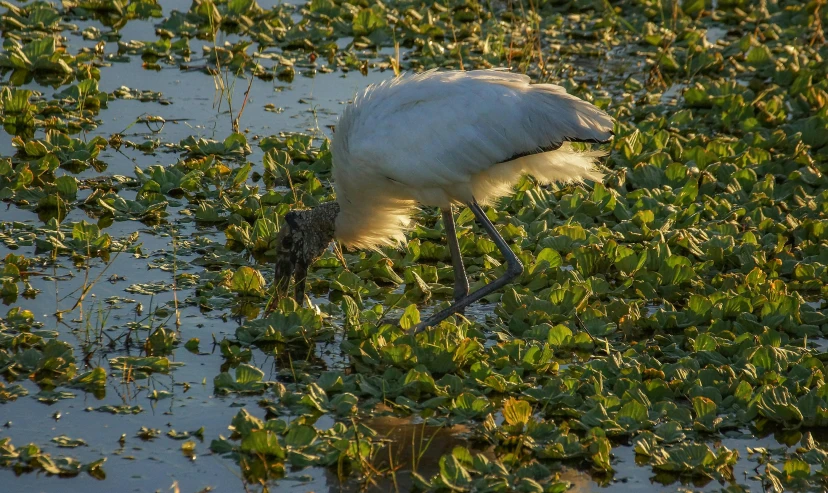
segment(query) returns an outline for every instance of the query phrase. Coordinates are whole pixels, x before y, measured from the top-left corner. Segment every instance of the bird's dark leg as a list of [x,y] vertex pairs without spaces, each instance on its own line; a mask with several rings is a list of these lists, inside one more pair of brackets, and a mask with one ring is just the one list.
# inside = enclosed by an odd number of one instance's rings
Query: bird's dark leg
[[442,210],[442,217],[446,233],[447,240],[452,260],[454,275],[454,301],[457,302],[469,295],[469,285],[464,266],[457,237],[451,206]]
[[489,219],[476,201],[472,201],[468,205],[479,222],[494,241],[507,263],[507,273],[483,287],[459,300],[447,308],[433,315],[412,329],[413,333],[419,332],[430,326],[436,325],[441,321],[463,309],[472,303],[500,289],[523,273],[523,265]]

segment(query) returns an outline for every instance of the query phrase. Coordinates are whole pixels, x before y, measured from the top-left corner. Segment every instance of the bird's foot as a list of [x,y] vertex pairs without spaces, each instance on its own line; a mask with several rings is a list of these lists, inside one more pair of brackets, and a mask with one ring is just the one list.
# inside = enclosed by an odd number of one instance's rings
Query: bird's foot
[[410,329],[410,334],[412,337],[421,332],[422,332],[432,325],[426,321],[427,322],[422,322],[418,324]]

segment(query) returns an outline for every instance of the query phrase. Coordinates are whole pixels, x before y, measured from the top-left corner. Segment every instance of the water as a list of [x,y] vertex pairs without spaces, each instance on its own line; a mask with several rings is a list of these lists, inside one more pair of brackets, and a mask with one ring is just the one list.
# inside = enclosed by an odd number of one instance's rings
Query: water
[[[8,469],[0,469],[0,479],[6,491],[63,491],[68,492],[167,491],[176,481],[181,491],[240,491],[244,487],[235,462],[209,453],[209,441],[220,434],[228,435],[227,425],[243,405],[256,414],[258,397],[214,396],[212,379],[224,360],[212,341],[232,337],[238,324],[190,306],[181,308],[181,340],[200,338],[200,352],[194,355],[181,346],[169,358],[185,364],[168,375],[153,374],[150,379],[118,383],[113,377],[102,400],[75,389],[75,398],[47,405],[32,398],[40,389],[28,379],[20,382],[30,394],[0,408],[0,438],[9,437],[17,447],[33,442],[53,456],[69,455],[85,463],[105,457],[106,481],[99,481],[83,473],[71,480],[40,474],[16,475]],[[155,308],[174,303],[171,291],[154,296],[124,293],[127,286],[160,280],[172,283],[171,273],[148,268],[147,262],[172,252],[172,240],[159,229],[131,221],[115,222],[105,231],[117,239],[137,230],[147,259],[137,259],[124,252],[107,265],[94,259],[88,267],[61,265],[56,274],[72,276],[56,284],[39,276],[31,278],[31,286],[43,292],[33,300],[19,298],[14,305],[31,310],[45,328],[60,331],[60,338],[80,348],[88,333],[97,334],[100,314],[108,316],[105,332],[120,333],[126,323],[140,320]],[[160,72],[144,70],[139,56],[132,56],[130,61],[101,68],[100,90],[110,92],[122,86],[161,92],[170,105],[132,100],[112,100],[100,114],[102,123],[85,138],[123,132],[125,139],[139,143],[148,138],[175,143],[189,136],[222,139],[231,133],[231,121],[225,105],[217,109],[214,79],[200,72],[183,72],[175,66],[164,66]],[[394,76],[389,72],[319,74],[307,78],[300,71],[291,83],[255,81],[240,122],[248,138],[288,131],[328,132],[342,107],[361,87]],[[103,176],[133,175],[133,167],[173,163],[177,156],[161,151],[153,156],[122,147],[119,154],[108,148],[98,157],[109,165]],[[321,469],[294,474],[305,479],[281,481],[280,491],[322,491],[338,488],[339,480]],[[56,321],[55,312],[72,308],[78,296],[65,296],[82,288],[84,279],[95,279],[105,268],[105,273],[84,301],[88,322]],[[205,427],[204,440],[197,440],[194,460],[181,452],[182,441],[166,437],[168,430],[191,431]],[[89,366],[109,368],[108,359],[123,355],[139,355],[140,347],[118,347],[94,352],[88,359]],[[121,32],[123,40],[155,40],[153,21],[130,21]],[[141,405],[146,411],[131,417],[84,410],[108,404]],[[4,218],[37,226],[42,225],[35,212],[13,207],[4,212]],[[256,350],[251,363],[262,368],[270,380],[280,369],[273,357]],[[157,133],[140,124],[123,131],[142,115],[158,115],[169,122]],[[84,439],[89,445],[65,450],[49,441],[60,435]],[[223,245],[224,234],[212,228],[189,232]],[[232,92],[236,112],[248,85],[244,79],[237,80]],[[161,430],[161,436],[147,442],[135,436],[141,427]],[[201,255],[183,252],[177,258],[179,273]],[[165,15],[173,9],[188,10],[190,0],[164,1]],[[9,135],[0,138],[0,155],[14,154]],[[153,402],[147,396],[154,390],[169,390],[173,397]],[[112,308],[102,301],[113,295],[134,299]],[[253,152],[248,161],[261,164],[261,150],[251,141]],[[24,86],[51,95],[56,90],[33,83]],[[69,47],[95,45],[70,35]],[[67,218],[71,220],[90,219],[77,207]],[[75,349],[79,373],[85,371],[82,351]],[[191,41],[194,56],[200,56],[202,41]],[[285,110],[280,113],[264,111],[268,102]],[[173,220],[182,208],[168,207]],[[142,316],[134,312],[138,303],[145,307]],[[93,25],[104,31],[102,24],[91,21],[80,26]],[[123,191],[124,198],[134,198],[135,192]],[[278,2],[260,1],[265,9]],[[106,282],[113,273],[123,280]],[[109,43],[106,52],[114,52],[114,44]],[[127,437],[123,446],[118,441],[123,434]],[[164,319],[152,320],[156,328]],[[146,338],[144,330],[134,338]],[[3,257],[9,250],[0,246]]]
[[712,26],[705,30],[705,38],[708,43],[715,44],[720,40],[724,39],[728,32],[728,30],[724,28],[716,26]]
[[[203,312],[194,306],[181,306],[181,342],[197,337],[201,341],[197,354],[179,346],[169,358],[184,365],[166,375],[154,374],[148,380],[124,381],[110,375],[105,397],[99,399],[80,390],[71,390],[76,397],[45,405],[32,398],[40,389],[27,378],[20,381],[30,394],[0,407],[0,439],[8,437],[18,447],[32,442],[54,456],[69,455],[85,463],[107,456],[105,481],[99,481],[85,474],[69,479],[0,469],[0,482],[7,491],[63,491],[67,492],[168,491],[176,482],[181,491],[241,491],[246,487],[235,462],[209,452],[210,439],[229,434],[227,426],[242,406],[258,417],[266,417],[257,397],[215,396],[212,380],[224,361],[214,341],[233,337],[239,323],[221,311]],[[117,239],[138,230],[143,255],[120,254],[109,263],[96,260],[76,266],[67,261],[30,279],[32,287],[43,292],[33,300],[19,299],[13,304],[33,311],[37,320],[75,346],[79,373],[95,366],[107,368],[112,357],[141,354],[140,347],[119,342],[85,355],[82,348],[101,331],[116,337],[130,321],[174,328],[171,317],[147,317],[159,307],[171,307],[174,302],[172,291],[151,295],[125,293],[128,286],[161,281],[172,283],[172,272],[149,268],[150,262],[168,260],[173,247],[168,229],[131,221],[116,222],[105,231]],[[138,56],[101,69],[100,89],[110,92],[122,86],[162,92],[169,105],[114,99],[100,114],[102,124],[84,137],[109,137],[117,131],[136,143],[150,138],[175,143],[189,136],[221,139],[231,133],[231,118],[224,103],[218,106],[214,79],[202,73],[164,65],[159,72],[144,69]],[[390,72],[310,74],[299,69],[292,83],[254,81],[240,125],[253,145],[249,160],[259,171],[262,156],[253,139],[287,131],[299,131],[330,135],[329,126],[358,89],[393,76]],[[439,472],[439,458],[457,446],[471,446],[468,427],[441,428],[390,415],[365,422],[387,440],[374,465],[379,468],[395,463],[403,468],[397,478],[381,477],[372,491],[408,490],[412,484],[409,472],[426,439],[433,439],[415,467],[425,478]],[[616,475],[608,487],[649,491],[675,491],[679,484],[662,485],[654,481],[650,468],[637,466],[631,446],[614,447]],[[278,491],[356,491],[360,485],[352,481],[342,485],[334,469],[308,468],[288,471],[287,478],[278,482]],[[103,176],[133,175],[133,167],[175,163],[177,156],[160,149],[153,156],[123,147],[120,153],[107,148],[99,157],[109,165]],[[573,483],[575,492],[598,491],[604,484],[574,463],[561,466],[561,477]],[[264,370],[267,380],[277,380],[286,367],[283,356],[254,349],[251,364]],[[321,345],[313,349],[315,370],[341,369],[349,364],[344,355]],[[54,313],[72,308],[85,282],[101,277],[83,303],[84,319],[58,320]],[[154,22],[132,21],[121,31],[123,41],[155,39]],[[194,458],[181,452],[182,441],[166,437],[167,431],[192,431],[204,427],[204,440],[197,439]],[[183,224],[181,234],[217,245],[225,244],[223,231]],[[85,409],[119,404],[140,405],[146,410],[139,415],[119,416]],[[779,442],[771,437],[723,440],[726,446],[742,450],[747,446],[779,447]],[[13,207],[4,212],[4,220],[42,226],[36,212]],[[199,271],[188,264],[203,255],[181,246],[175,257],[178,272]],[[495,304],[478,304],[468,308],[466,316],[481,322],[492,315]],[[72,449],[60,449],[50,439],[60,435],[85,439],[89,445]],[[158,131],[132,123],[144,115],[160,116],[168,122]],[[743,457],[737,466],[737,479],[759,489],[759,483],[741,479],[756,465]],[[237,112],[248,83],[239,78],[231,92]],[[164,1],[165,15],[174,9],[187,10],[190,0]],[[159,437],[146,441],[136,436],[141,426],[162,431]],[[0,137],[0,156],[13,154],[10,137]],[[192,40],[193,66],[198,66],[203,41]],[[726,35],[726,30],[707,29],[708,42],[714,43]],[[148,397],[155,390],[169,391],[172,397],[155,402]],[[76,36],[70,36],[70,48],[95,45]],[[81,209],[73,209],[68,220],[89,219]],[[684,86],[677,84],[663,95],[666,100],[676,96]],[[183,207],[168,207],[171,220],[180,219]],[[31,83],[27,87],[52,95],[56,90]],[[111,306],[104,301],[113,295],[130,299]],[[721,486],[714,481],[696,487],[711,491]],[[237,39],[231,35],[217,38],[217,45]],[[284,110],[278,113],[264,110],[267,103]],[[79,26],[94,25],[104,31],[103,26],[91,20]],[[134,339],[144,339],[149,331],[139,331]],[[265,9],[279,2],[259,1]],[[179,301],[193,290],[179,290]],[[123,191],[123,197],[134,198],[135,191]],[[43,277],[54,275],[64,279],[58,282]],[[34,248],[18,250],[30,257]],[[0,247],[0,257],[10,252],[6,247]],[[107,44],[107,53],[114,53],[114,44]],[[646,306],[649,315],[660,306]],[[92,169],[79,177],[97,175]],[[819,310],[823,300],[812,305]],[[815,344],[824,350],[824,340]]]

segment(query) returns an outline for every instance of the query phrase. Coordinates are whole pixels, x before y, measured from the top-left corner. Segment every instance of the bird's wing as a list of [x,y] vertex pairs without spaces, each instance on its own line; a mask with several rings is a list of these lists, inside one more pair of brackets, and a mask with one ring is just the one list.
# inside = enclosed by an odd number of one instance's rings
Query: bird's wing
[[612,135],[612,119],[604,112],[587,102],[566,93],[562,87],[546,84],[529,85],[529,77],[502,71],[487,70],[467,72],[429,72],[401,78],[370,87],[356,98],[354,103],[343,115],[337,127],[336,139],[343,139],[346,156],[337,156],[338,162],[370,170],[374,173],[411,187],[445,186],[469,181],[470,177],[499,163],[556,147],[567,141],[606,142]]

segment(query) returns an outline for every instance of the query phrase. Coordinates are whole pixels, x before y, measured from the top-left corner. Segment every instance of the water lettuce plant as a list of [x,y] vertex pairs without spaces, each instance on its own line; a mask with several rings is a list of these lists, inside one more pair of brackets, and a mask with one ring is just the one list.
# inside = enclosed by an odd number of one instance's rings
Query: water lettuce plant
[[[187,474],[198,469],[197,452],[216,454],[250,489],[275,490],[284,482],[325,476],[352,489],[563,492],[580,480],[605,485],[621,480],[636,488],[693,487],[731,491],[823,491],[828,451],[821,429],[828,425],[825,337],[828,333],[828,130],[824,2],[683,1],[498,3],[318,0],[264,7],[251,0],[198,0],[172,8],[154,0],[0,3],[4,49],[0,57],[0,116],[6,136],[0,157],[1,241],[0,406],[10,416],[0,439],[0,474],[44,473],[68,477],[86,473],[103,481],[103,461],[112,454],[141,463],[157,455]],[[333,199],[328,125],[343,107],[326,107],[326,83],[334,81],[336,100],[348,100],[356,88],[406,70],[504,66],[559,85],[607,110],[617,120],[603,184],[541,186],[527,176],[508,198],[486,211],[527,269],[502,293],[414,337],[407,330],[452,298],[452,270],[439,211],[421,210],[404,247],[371,252],[331,249],[311,268],[305,304],[276,299],[271,287],[273,242],[288,210]],[[480,235],[469,212],[457,216],[457,235],[474,290],[506,269],[494,244]],[[214,115],[199,114],[188,90],[202,80],[217,88]],[[138,480],[107,465],[110,481]],[[54,421],[41,432],[27,432],[38,418]],[[146,490],[170,487],[146,475]],[[168,456],[165,440],[182,440]],[[50,447],[72,448],[73,459]]]

